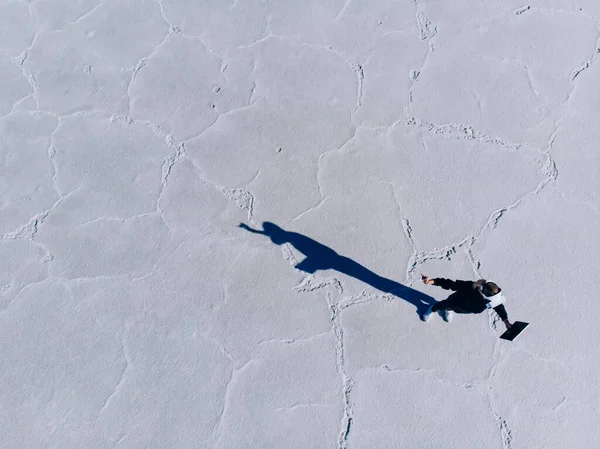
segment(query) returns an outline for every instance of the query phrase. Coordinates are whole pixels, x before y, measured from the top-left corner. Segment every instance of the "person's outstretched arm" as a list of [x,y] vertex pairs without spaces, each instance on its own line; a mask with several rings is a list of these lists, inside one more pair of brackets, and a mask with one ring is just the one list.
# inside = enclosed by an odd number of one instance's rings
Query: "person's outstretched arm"
[[474,282],[470,281],[466,281],[458,280],[454,281],[449,279],[441,278],[430,278],[422,274],[422,278],[423,282],[429,285],[435,285],[447,290],[451,290],[456,291],[465,289],[472,288]]
[[507,310],[506,312],[505,305],[501,304],[495,307],[494,306],[494,310],[502,320],[504,323],[507,329],[510,329],[512,325],[511,324],[508,319]]

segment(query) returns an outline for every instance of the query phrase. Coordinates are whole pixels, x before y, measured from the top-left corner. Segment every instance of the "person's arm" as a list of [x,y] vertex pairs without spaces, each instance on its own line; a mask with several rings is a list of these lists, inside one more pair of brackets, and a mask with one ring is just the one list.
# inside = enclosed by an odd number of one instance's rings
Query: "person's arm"
[[430,285],[435,285],[447,290],[451,290],[456,291],[466,289],[471,289],[474,283],[470,281],[466,281],[458,280],[454,281],[449,279],[441,278],[430,278],[424,275],[422,275],[423,282]]
[[507,330],[508,329],[512,326],[508,319],[508,316],[504,305],[500,304],[494,308],[494,310],[502,320],[506,326]]

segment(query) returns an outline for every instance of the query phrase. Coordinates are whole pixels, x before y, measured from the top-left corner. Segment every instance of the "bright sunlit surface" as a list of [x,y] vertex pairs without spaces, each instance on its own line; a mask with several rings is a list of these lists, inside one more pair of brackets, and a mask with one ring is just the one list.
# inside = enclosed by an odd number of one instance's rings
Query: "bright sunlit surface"
[[[10,449],[388,449],[596,449],[600,447],[600,302],[598,293],[600,241],[600,2],[596,0],[197,0],[2,0],[0,10],[0,447]],[[506,327],[494,312],[456,314],[449,324],[437,313],[424,323],[419,314],[452,292],[421,282],[421,272],[433,278],[493,281],[501,287],[509,320],[531,323],[513,342],[499,339]]]

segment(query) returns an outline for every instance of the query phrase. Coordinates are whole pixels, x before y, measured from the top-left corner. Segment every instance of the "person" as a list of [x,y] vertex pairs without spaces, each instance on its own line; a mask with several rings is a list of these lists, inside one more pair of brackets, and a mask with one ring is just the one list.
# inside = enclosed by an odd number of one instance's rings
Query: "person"
[[428,321],[434,312],[441,312],[443,320],[451,322],[453,312],[460,313],[480,313],[487,309],[493,309],[503,321],[507,329],[511,328],[511,323],[509,322],[507,312],[504,305],[505,299],[500,288],[495,283],[482,279],[475,281],[452,280],[443,278],[432,278],[422,275],[422,280],[425,284],[438,286],[446,290],[453,290],[454,292],[445,300],[433,304],[421,317],[423,321]]

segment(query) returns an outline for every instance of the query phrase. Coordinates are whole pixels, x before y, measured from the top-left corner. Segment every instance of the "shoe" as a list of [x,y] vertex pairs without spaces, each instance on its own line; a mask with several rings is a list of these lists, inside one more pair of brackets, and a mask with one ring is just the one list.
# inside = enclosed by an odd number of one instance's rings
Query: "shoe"
[[432,310],[433,306],[432,304],[421,316],[421,320],[425,322],[429,322],[433,315],[433,314]]
[[454,314],[454,312],[450,310],[443,310],[442,312],[441,310],[441,315],[444,321],[448,323],[452,322]]

